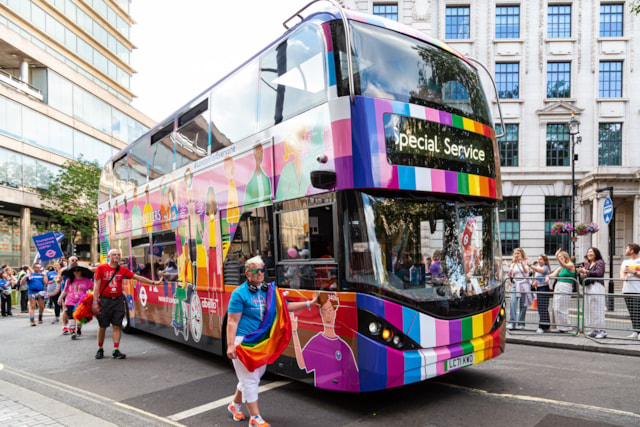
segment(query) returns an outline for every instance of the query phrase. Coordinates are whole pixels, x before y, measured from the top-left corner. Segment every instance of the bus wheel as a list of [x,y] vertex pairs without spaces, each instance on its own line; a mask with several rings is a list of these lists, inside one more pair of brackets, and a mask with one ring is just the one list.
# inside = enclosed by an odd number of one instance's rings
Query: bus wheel
[[127,302],[124,298],[123,300],[124,310],[124,316],[123,318],[121,330],[125,333],[132,334],[134,331],[131,325],[129,307]]
[[190,316],[190,307],[188,303],[187,305],[187,302],[183,300],[182,303],[183,310],[182,311],[182,331],[184,340],[187,341],[189,340],[189,325],[188,320]]
[[190,304],[190,312],[189,321],[191,333],[193,339],[196,343],[200,341],[202,334],[202,310],[200,298],[196,292],[194,292],[191,297]]

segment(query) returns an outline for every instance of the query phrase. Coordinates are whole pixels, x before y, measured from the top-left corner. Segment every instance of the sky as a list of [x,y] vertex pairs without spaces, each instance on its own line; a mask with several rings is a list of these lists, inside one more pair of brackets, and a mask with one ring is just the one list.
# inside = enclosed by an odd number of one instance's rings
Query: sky
[[161,121],[262,49],[286,31],[282,23],[311,0],[131,0],[130,13],[135,22],[131,29],[131,41],[136,46],[131,57],[131,63],[136,73],[132,76],[131,87],[136,97],[132,105],[155,121]]

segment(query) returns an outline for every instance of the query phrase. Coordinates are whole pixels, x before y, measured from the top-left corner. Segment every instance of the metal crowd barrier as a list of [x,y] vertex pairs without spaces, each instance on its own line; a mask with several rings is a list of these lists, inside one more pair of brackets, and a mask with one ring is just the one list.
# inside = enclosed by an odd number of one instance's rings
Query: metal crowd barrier
[[[640,294],[625,294],[621,292],[625,281],[618,279],[610,279],[588,278],[582,282],[584,297],[584,313],[583,332],[588,335],[592,330],[606,330],[608,338],[637,339],[633,332],[640,332]],[[609,281],[613,281],[615,293],[606,293],[606,286]]]
[[[505,284],[507,288],[506,296],[507,314],[507,330],[516,331],[546,333],[562,333],[575,336],[581,331],[581,295],[577,280],[570,278],[563,278],[561,282],[554,278],[549,281],[554,290],[546,292],[533,290],[526,292],[516,292],[513,279],[507,278]],[[575,286],[577,292],[572,292]],[[536,283],[534,279],[531,279],[532,283]]]
[[[640,342],[633,332],[640,332],[640,294],[625,294],[621,292],[623,281],[615,278],[614,294],[607,293],[605,285],[612,279],[605,278],[567,279],[570,283],[559,284],[557,279],[550,279],[554,290],[547,292],[534,290],[527,292],[516,292],[511,278],[506,278],[505,283],[506,288],[507,328],[510,333],[526,334],[531,333],[562,333],[573,336],[583,333],[588,337],[593,338],[601,331],[606,331],[606,338],[612,338]],[[604,342],[601,334],[596,341]],[[572,292],[575,284],[576,292]]]

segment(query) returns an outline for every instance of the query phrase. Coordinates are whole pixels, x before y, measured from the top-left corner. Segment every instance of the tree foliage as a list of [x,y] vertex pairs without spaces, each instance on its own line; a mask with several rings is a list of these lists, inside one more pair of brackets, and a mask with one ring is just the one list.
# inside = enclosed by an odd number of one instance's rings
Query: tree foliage
[[631,12],[637,15],[639,15],[640,13],[640,0],[635,0],[630,4]]
[[79,233],[83,236],[91,236],[97,229],[97,208],[99,181],[101,170],[96,162],[87,162],[80,159],[78,160],[70,160],[65,163],[56,177],[51,180],[48,186],[41,195],[43,209],[50,217],[52,221],[58,224],[72,241]]

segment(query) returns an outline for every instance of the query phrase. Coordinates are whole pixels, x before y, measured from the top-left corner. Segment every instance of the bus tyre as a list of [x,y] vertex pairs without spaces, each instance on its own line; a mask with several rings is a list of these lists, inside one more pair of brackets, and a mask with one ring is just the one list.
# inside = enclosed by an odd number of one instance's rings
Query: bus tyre
[[183,306],[182,315],[182,331],[183,337],[186,342],[188,342],[189,338],[189,326],[190,308],[186,301],[182,301],[182,308]]
[[202,310],[200,298],[196,292],[191,295],[190,304],[190,310],[189,323],[192,337],[194,342],[199,342],[202,336],[202,327],[203,329],[202,320]]
[[128,305],[126,299],[123,298],[124,312],[124,317],[123,317],[121,330],[125,333],[130,334],[134,332],[134,330],[131,325],[130,318],[130,314]]

